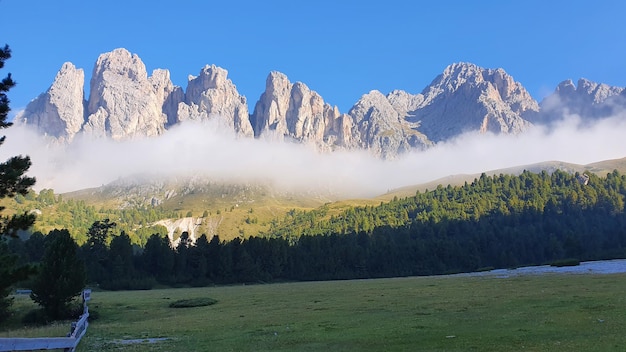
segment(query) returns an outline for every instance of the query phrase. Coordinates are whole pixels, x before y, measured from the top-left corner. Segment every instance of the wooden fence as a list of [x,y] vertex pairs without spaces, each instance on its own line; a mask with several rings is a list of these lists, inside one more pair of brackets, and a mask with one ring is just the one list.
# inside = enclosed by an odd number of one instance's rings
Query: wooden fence
[[84,311],[79,320],[71,323],[71,330],[67,337],[54,337],[32,338],[0,338],[0,352],[15,351],[49,350],[60,349],[67,351],[74,352],[81,339],[87,331],[89,314],[88,309],[87,302],[90,298],[91,290],[83,290]]

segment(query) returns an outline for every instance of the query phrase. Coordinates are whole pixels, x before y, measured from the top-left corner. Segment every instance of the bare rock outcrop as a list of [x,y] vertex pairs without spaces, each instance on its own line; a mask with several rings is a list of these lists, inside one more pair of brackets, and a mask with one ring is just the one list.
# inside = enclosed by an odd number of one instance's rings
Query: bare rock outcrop
[[148,78],[145,65],[136,54],[132,54],[125,49],[116,49],[111,52],[100,55],[94,67],[90,85],[90,95],[88,103],[88,116],[87,121],[83,128],[85,132],[97,136],[107,136],[117,140],[139,137],[148,137],[160,135],[164,132],[167,118],[162,109],[163,104],[162,97],[158,96],[153,85]]
[[197,120],[201,121],[216,118],[223,125],[229,128],[239,135],[251,137],[255,134],[249,119],[248,106],[245,97],[239,94],[235,86],[230,79],[227,78],[228,71],[214,65],[206,65],[197,77],[189,76],[188,84],[184,102],[180,102],[177,107],[177,122],[181,122],[187,120]]
[[341,113],[338,108],[325,102],[320,95],[301,82],[292,83],[282,72],[271,72],[267,77],[265,90],[255,105],[252,116],[245,98],[228,77],[228,71],[214,65],[206,65],[197,76],[189,76],[186,91],[173,84],[168,70],[156,68],[149,77],[145,66],[138,56],[120,48],[99,56],[93,70],[88,101],[84,95],[84,71],[65,62],[49,89],[30,103],[15,121],[34,126],[41,132],[62,142],[70,142],[80,133],[112,138],[117,140],[158,136],[171,126],[189,120],[212,120],[238,135],[253,138],[265,137],[311,144],[324,151],[343,149],[364,149],[384,158],[392,158],[407,151],[424,149],[468,131],[514,134],[523,132],[535,123],[549,122],[573,114],[585,119],[602,118],[626,111],[626,89],[581,79],[575,84],[570,80],[562,82],[551,96],[538,104],[520,83],[501,69],[485,69],[469,63],[451,64],[418,95],[397,89],[386,95],[376,91],[364,94],[348,113]]
[[279,138],[286,138],[301,142],[312,143],[323,149],[332,149],[336,147],[344,147],[351,139],[350,134],[351,124],[348,117],[340,113],[338,108],[326,103],[318,93],[308,88],[304,83],[298,82],[292,84],[284,74],[277,72],[271,72],[267,77],[265,90],[256,104],[252,118],[254,130],[257,137],[266,134],[272,135]]
[[26,108],[16,119],[16,123],[23,123],[34,126],[41,132],[60,141],[71,141],[74,137],[81,129],[85,120],[84,105],[85,107],[84,90],[84,71],[75,67],[72,63],[65,62],[57,74],[52,84],[48,90],[40,95],[28,104]]
[[514,134],[520,133],[532,126],[523,116],[537,113],[539,106],[522,85],[516,81],[502,69],[484,69],[470,63],[458,63],[449,66],[421,93],[423,100],[415,110],[408,112],[409,120],[420,124],[420,130],[432,140],[441,141],[468,131],[475,131]]
[[623,111],[626,107],[626,93],[625,88],[596,83],[582,78],[578,80],[577,85],[571,80],[566,80],[560,83],[552,94],[545,98],[541,103],[541,112],[534,122],[547,123],[560,120],[571,115],[576,115],[584,120],[601,118],[611,116],[616,113]]
[[409,122],[405,118],[406,108],[415,104],[415,100],[402,92],[396,91],[387,97],[378,91],[374,90],[364,95],[360,99],[352,108],[348,114],[352,117],[354,125],[354,132],[352,137],[357,143],[360,148],[367,149],[375,155],[385,158],[392,158],[402,153],[415,149],[424,149],[432,144],[427,137],[417,130],[418,124]]
[[167,122],[166,126],[171,126],[177,122],[177,114],[178,104],[184,100],[184,92],[181,87],[174,85],[171,80],[169,71],[164,69],[155,69],[149,79],[149,80],[153,87],[156,97],[157,102],[161,103],[162,107],[162,112],[167,116]]

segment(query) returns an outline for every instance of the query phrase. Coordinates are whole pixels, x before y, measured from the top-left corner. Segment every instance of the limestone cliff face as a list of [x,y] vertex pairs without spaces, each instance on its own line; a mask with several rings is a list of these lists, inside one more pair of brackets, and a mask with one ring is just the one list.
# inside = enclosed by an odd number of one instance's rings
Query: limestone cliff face
[[540,123],[548,123],[572,115],[576,115],[584,119],[596,119],[610,116],[619,112],[626,108],[626,97],[624,88],[611,86],[597,83],[581,78],[578,81],[576,86],[572,80],[566,80],[560,83],[552,94],[545,98],[541,103],[541,112],[535,120]]
[[354,132],[352,137],[357,143],[358,147],[369,150],[374,154],[386,158],[392,158],[402,153],[415,149],[424,149],[432,144],[427,137],[418,131],[418,124],[412,123],[405,119],[405,109],[415,103],[409,95],[399,91],[394,92],[387,97],[378,91],[374,90],[362,96],[360,100],[353,106],[349,113],[354,122]]
[[156,101],[162,105],[162,113],[166,115],[167,119],[166,127],[175,124],[177,121],[177,114],[178,104],[184,100],[184,93],[181,87],[175,86],[170,79],[170,73],[168,70],[160,69],[155,69],[149,79],[149,80],[153,87],[156,97]]
[[100,55],[94,67],[90,85],[90,95],[88,101],[84,101],[84,73],[68,62],[63,66],[50,89],[28,105],[19,118],[24,123],[35,126],[42,132],[60,141],[71,141],[77,133],[83,133],[98,137],[107,137],[117,140],[158,136],[171,126],[186,120],[206,120],[216,118],[226,127],[243,136],[251,137],[255,134],[250,123],[246,98],[238,93],[235,86],[227,77],[227,71],[213,65],[204,67],[197,77],[190,76],[186,93],[172,83],[169,70],[157,69],[148,77],[145,65],[138,56],[123,49],[116,49],[111,52]]
[[93,70],[90,86],[90,95],[88,103],[88,116],[84,131],[95,136],[107,136],[117,140],[139,137],[149,137],[156,136],[164,132],[167,119],[162,110],[163,101],[159,101],[159,97],[148,77],[145,66],[137,55],[133,55],[125,49],[116,49],[111,52],[100,55]]
[[78,69],[72,64],[68,62],[61,67],[49,89],[30,102],[23,113],[16,117],[16,123],[23,123],[35,126],[38,130],[47,135],[55,138],[61,141],[71,141],[80,130],[85,120],[84,105],[85,107],[84,90],[84,73],[82,69]]
[[346,133],[350,133],[350,123],[347,116],[342,116],[337,108],[326,103],[318,93],[308,88],[305,84],[298,82],[292,84],[284,74],[277,72],[271,72],[267,77],[265,90],[256,104],[252,118],[254,130],[257,137],[263,135],[272,135],[279,138],[286,138],[302,142],[312,143],[323,149],[331,149],[336,146],[343,147],[350,138]]
[[235,86],[230,79],[227,78],[228,71],[213,65],[207,65],[202,69],[197,77],[191,76],[190,75],[184,102],[179,102],[177,109],[177,122],[181,122],[187,120],[207,120],[215,118],[223,125],[240,135],[248,137],[252,137],[254,133],[250,123],[247,103],[245,97],[239,94]]
[[468,131],[473,131],[515,134],[523,132],[532,125],[523,117],[537,112],[540,107],[520,83],[516,82],[503,69],[484,69],[472,64],[464,63],[449,65],[421,94],[424,100],[414,110],[409,112],[410,120],[420,124],[420,130],[434,141],[442,141]]
[[562,82],[553,93],[539,105],[524,88],[502,69],[485,69],[469,63],[451,64],[418,95],[396,89],[387,95],[374,91],[364,94],[348,113],[342,113],[302,82],[292,83],[283,73],[271,72],[267,77],[265,90],[255,105],[253,114],[249,115],[246,97],[238,93],[226,70],[214,65],[206,65],[197,76],[189,76],[186,91],[173,84],[168,70],[156,68],[149,77],[145,65],[138,56],[123,48],[100,55],[93,70],[88,101],[84,96],[84,71],[65,62],[49,89],[30,103],[15,121],[34,126],[41,132],[62,142],[70,142],[80,133],[119,140],[159,136],[172,126],[188,120],[212,120],[241,137],[265,137],[311,144],[323,151],[343,149],[364,149],[384,158],[393,158],[404,152],[423,149],[469,131],[515,134],[524,132],[534,123],[542,123],[574,114],[586,119],[600,118],[626,111],[626,89],[580,79],[577,86],[570,80]]

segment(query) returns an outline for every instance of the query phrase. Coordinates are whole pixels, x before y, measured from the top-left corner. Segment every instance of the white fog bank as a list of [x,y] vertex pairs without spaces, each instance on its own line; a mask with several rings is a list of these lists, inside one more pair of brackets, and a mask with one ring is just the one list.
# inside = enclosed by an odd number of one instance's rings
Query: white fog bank
[[547,161],[560,161],[584,165],[593,162],[626,157],[626,118],[615,117],[584,124],[574,117],[563,121],[549,129],[539,126],[519,135],[501,135],[469,133],[424,151],[408,153],[393,160],[381,160],[363,151],[341,151],[330,153],[320,153],[304,145],[258,139],[239,138],[218,128],[214,125],[188,122],[172,128],[159,137],[117,142],[105,139],[77,138],[72,144],[64,146],[48,144],[38,135],[24,126],[14,126],[3,131],[8,138],[0,149],[0,161],[14,155],[29,155],[33,164],[28,174],[37,178],[36,190],[50,188],[59,193],[100,186],[122,177],[138,174],[186,175],[204,175],[220,180],[243,182],[268,181],[287,190],[316,189],[348,197],[375,196],[400,187],[419,184],[454,174],[469,174]]

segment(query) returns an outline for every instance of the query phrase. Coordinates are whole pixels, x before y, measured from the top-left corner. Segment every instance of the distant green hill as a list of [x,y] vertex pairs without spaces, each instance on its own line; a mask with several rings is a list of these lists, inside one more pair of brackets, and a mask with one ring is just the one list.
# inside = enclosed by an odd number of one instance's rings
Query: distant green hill
[[[497,175],[502,174],[519,175],[525,170],[537,173],[544,170],[550,172],[558,169],[564,171],[571,173],[588,171],[600,176],[606,176],[606,174],[616,170],[623,174],[626,174],[626,158],[621,158],[602,161],[585,165],[581,165],[556,161],[552,161],[533,164],[509,168],[493,170],[483,172],[487,175]],[[414,195],[418,191],[422,191],[435,189],[439,185],[449,185],[456,186],[461,185],[466,182],[470,182],[479,177],[481,173],[467,174],[452,175],[425,183],[403,187],[389,192],[377,198],[384,200],[389,200],[395,197],[405,197]]]

